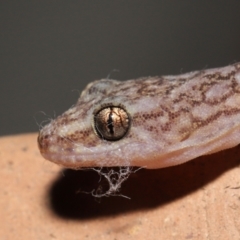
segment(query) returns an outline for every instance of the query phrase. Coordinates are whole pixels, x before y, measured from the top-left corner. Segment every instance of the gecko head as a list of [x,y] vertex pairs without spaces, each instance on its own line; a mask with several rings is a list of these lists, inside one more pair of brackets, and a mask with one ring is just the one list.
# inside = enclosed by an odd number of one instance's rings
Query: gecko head
[[71,108],[41,129],[38,139],[38,143],[41,154],[48,160],[71,168],[94,167],[131,166],[141,166],[149,168],[158,168],[176,165],[202,155],[212,153],[219,150],[239,144],[239,99],[239,63],[225,68],[214,69],[175,76],[141,78],[122,82],[108,79],[99,80],[89,84],[82,93],[76,105]]
[[81,95],[76,105],[71,108],[61,115],[49,123],[41,129],[38,138],[38,144],[40,151],[44,158],[61,165],[65,167],[74,168],[104,166],[110,166],[129,165],[128,152],[127,148],[131,148],[131,133],[132,113],[127,110],[126,106],[122,103],[126,102],[126,95],[122,96],[117,93],[119,82],[111,80],[99,80],[88,85]]

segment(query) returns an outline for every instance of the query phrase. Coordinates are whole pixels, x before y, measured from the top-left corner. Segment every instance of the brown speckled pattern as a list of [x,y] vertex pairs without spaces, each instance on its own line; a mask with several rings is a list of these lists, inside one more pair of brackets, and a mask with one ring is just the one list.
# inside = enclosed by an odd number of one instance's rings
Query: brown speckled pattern
[[[237,138],[237,131],[240,120],[240,64],[235,64],[226,67],[192,72],[176,76],[152,77],[141,78],[122,82],[108,79],[99,80],[89,84],[82,93],[76,105],[44,127],[40,132],[38,141],[40,150],[45,158],[68,167],[78,168],[84,166],[99,166],[134,165],[152,168],[164,167],[178,164],[204,154],[220,150],[222,146],[226,148],[237,145],[240,141],[240,136]],[[123,106],[131,117],[131,126],[128,134],[118,141],[113,142],[104,140],[95,134],[93,121],[94,113],[104,106]],[[221,136],[225,137],[227,143],[223,143]]]

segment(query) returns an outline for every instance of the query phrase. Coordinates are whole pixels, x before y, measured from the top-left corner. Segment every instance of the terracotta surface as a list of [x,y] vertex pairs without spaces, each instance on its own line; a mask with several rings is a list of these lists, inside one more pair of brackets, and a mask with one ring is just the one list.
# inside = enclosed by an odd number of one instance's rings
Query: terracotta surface
[[0,161],[1,165],[0,172],[0,215],[1,219],[0,232],[0,239],[99,239],[138,239],[230,239],[240,239],[240,147],[235,148],[212,155],[199,158],[182,165],[170,168],[155,170],[139,170],[134,174],[122,185],[122,194],[131,198],[130,200],[122,197],[113,197],[98,199],[93,198],[90,194],[81,193],[81,191],[89,191],[98,185],[99,178],[96,173],[89,171],[81,171],[65,170],[43,159],[38,152],[36,140],[37,134],[20,135],[0,138]]

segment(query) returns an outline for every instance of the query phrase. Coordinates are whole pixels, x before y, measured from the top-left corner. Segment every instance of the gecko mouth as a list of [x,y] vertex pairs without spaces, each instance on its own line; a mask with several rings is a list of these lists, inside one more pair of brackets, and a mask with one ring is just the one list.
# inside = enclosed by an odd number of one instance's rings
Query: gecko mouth
[[[68,168],[72,168],[76,169],[82,167],[88,167],[111,166],[119,166],[119,158],[124,164],[124,156],[120,155],[121,149],[117,146],[111,148],[111,151],[106,151],[106,149],[111,142],[102,140],[100,141],[104,141],[105,146],[104,149],[91,149],[91,147],[87,147],[82,145],[80,146],[76,143],[67,138],[61,138],[57,135],[47,134],[40,132],[37,140],[39,149],[42,156],[46,159],[50,161]],[[112,156],[115,155],[115,157]]]
[[79,158],[77,160],[75,154],[66,156],[62,154],[52,153],[41,153],[42,155],[45,159],[62,166],[66,168],[78,169],[84,167],[99,167],[99,163],[98,165],[95,161],[92,161],[81,159],[81,162]]

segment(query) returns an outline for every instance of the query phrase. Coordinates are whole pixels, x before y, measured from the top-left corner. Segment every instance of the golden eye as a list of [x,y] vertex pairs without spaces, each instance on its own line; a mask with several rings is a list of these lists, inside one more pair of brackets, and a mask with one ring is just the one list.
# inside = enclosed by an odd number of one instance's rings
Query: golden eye
[[106,140],[114,141],[119,140],[124,137],[127,133],[130,127],[130,118],[128,114],[123,108],[114,106],[109,106],[103,108],[96,113],[94,117],[94,123],[95,131],[98,135],[100,137]]

